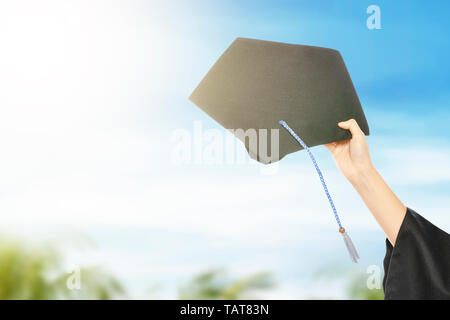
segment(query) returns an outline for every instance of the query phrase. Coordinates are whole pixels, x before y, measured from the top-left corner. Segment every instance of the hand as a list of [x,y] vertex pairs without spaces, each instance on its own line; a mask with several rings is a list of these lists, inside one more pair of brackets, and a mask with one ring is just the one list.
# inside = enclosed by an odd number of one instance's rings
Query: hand
[[354,119],[351,119],[346,121],[338,123],[338,126],[343,129],[350,130],[352,137],[351,139],[343,141],[326,144],[325,147],[330,151],[337,166],[344,176],[351,182],[359,176],[363,172],[373,168],[373,166],[370,158],[369,149],[366,141],[365,136]]
[[392,245],[395,245],[396,239],[401,225],[406,213],[406,208],[403,204],[392,191],[373,166],[370,158],[369,149],[365,137],[354,118],[344,122],[339,122],[338,127],[351,131],[352,139],[325,145],[330,151],[339,169],[354,187],[384,231]]

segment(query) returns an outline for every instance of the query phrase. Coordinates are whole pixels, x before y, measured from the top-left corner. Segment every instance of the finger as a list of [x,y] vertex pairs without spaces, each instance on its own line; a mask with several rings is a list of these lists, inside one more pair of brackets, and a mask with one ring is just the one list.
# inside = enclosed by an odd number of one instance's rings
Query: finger
[[353,138],[354,137],[362,134],[362,132],[359,127],[359,126],[356,121],[357,120],[351,119],[343,122],[339,122],[338,125],[340,128],[348,130],[351,132]]
[[334,151],[336,147],[336,143],[333,142],[333,143],[324,144],[325,147],[331,152],[333,152]]

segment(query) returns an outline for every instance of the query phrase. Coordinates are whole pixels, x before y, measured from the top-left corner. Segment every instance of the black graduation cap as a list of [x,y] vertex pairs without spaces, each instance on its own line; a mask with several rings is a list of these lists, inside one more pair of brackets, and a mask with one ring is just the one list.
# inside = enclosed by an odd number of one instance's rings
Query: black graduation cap
[[[327,48],[290,44],[243,38],[237,38],[216,62],[190,96],[190,100],[226,128],[231,129],[245,145],[250,156],[263,163],[278,161],[287,154],[303,149],[307,150],[317,170],[335,215],[340,231],[343,235],[353,260],[359,258],[353,245],[342,227],[320,170],[308,147],[339,141],[352,138],[350,132],[337,127],[337,123],[354,118],[363,132],[368,136],[369,130],[364,113],[341,55],[338,51]],[[244,134],[248,130],[264,131],[269,136],[272,129],[278,129],[279,139],[275,143],[267,136],[257,134],[256,138],[265,142],[266,146],[261,147],[261,143],[250,143],[249,137]]]
[[[364,133],[369,135],[369,128],[357,95],[341,55],[338,51],[326,48],[282,43],[243,38],[237,38],[215,63],[191,95],[189,99],[227,129],[257,129],[267,129],[268,135],[271,129],[280,129],[279,120],[286,120],[292,129],[301,135],[302,139],[309,147],[343,140],[351,138],[351,133],[336,126],[338,122],[354,118]],[[242,135],[237,135],[245,144],[251,157],[263,163],[274,162],[293,152],[303,149],[285,130],[280,130],[278,157],[272,153],[270,139],[268,139],[268,150],[258,150],[258,144],[251,145]]]

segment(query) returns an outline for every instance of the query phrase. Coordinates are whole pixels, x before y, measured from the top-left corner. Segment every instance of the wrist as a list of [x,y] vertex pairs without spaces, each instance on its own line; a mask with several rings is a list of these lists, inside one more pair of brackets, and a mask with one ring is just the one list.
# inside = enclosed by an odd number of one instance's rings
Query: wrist
[[347,177],[351,184],[356,188],[366,183],[374,178],[378,175],[378,173],[375,168],[371,162],[370,162],[357,167],[356,167],[352,174]]

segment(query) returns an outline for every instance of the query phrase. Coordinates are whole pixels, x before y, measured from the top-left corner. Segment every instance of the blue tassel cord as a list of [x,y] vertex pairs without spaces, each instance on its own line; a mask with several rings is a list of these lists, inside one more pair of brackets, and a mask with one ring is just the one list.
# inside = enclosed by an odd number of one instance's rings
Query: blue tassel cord
[[344,242],[349,253],[351,260],[355,263],[357,263],[359,258],[360,258],[356,249],[351,239],[342,226],[341,222],[333,201],[329,192],[323,176],[321,171],[312,153],[308,147],[304,142],[289,126],[285,121],[279,121],[279,124],[283,126],[290,134],[307,152],[312,161],[317,172],[326,195],[333,211],[335,219],[339,227],[339,232],[342,234]]

